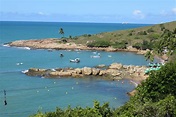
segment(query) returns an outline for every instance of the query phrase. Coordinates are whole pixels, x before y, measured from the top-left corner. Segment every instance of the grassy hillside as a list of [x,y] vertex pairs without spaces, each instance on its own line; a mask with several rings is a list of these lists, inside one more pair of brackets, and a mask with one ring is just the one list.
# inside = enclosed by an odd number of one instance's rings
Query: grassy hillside
[[137,43],[142,43],[144,40],[149,42],[153,40],[154,39],[159,39],[162,33],[167,29],[171,31],[173,31],[176,27],[176,21],[171,22],[162,24],[159,24],[151,26],[144,27],[132,29],[127,30],[123,30],[111,32],[106,32],[98,34],[93,35],[87,34],[78,37],[74,37],[71,41],[73,41],[78,44],[85,44],[97,41],[106,41],[110,42],[110,46],[112,46],[121,43],[125,43],[127,47],[128,46],[133,45]]

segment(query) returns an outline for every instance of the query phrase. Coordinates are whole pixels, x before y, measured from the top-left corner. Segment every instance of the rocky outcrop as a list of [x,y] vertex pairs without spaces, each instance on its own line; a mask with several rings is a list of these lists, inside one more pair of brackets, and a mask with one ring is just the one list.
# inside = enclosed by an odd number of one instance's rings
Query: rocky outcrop
[[132,91],[127,93],[129,96],[133,96],[138,92],[135,90]]
[[99,75],[100,71],[100,69],[92,68],[92,74],[96,76],[97,75]]
[[82,74],[82,69],[78,68],[75,69],[76,74]]
[[32,76],[52,77],[75,77],[92,76],[103,76],[109,78],[115,79],[128,78],[133,78],[134,81],[136,77],[137,78],[142,78],[140,77],[144,76],[144,72],[146,68],[147,67],[141,66],[123,65],[119,63],[114,63],[109,66],[105,67],[108,69],[92,68],[88,67],[80,68],[64,68],[50,69],[46,69],[30,68],[26,74]]
[[47,70],[45,69],[31,68],[27,71],[29,72],[24,73],[31,76],[42,76],[46,74]]
[[118,70],[122,68],[124,66],[122,64],[118,63],[112,63],[109,67],[109,69],[118,69]]
[[82,70],[83,74],[86,75],[91,75],[92,73],[92,68],[86,67],[85,66]]
[[99,72],[99,76],[103,76],[107,74],[106,70],[102,70]]
[[120,75],[120,72],[118,70],[112,69],[107,69],[106,72],[106,74],[111,74],[112,76],[116,76]]

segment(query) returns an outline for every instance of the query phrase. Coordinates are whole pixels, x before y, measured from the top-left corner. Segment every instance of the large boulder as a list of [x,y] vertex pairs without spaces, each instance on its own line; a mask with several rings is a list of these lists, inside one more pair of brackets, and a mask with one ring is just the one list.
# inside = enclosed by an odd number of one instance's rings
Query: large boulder
[[77,78],[83,77],[83,74],[80,74],[72,73],[72,77]]
[[120,69],[124,66],[122,64],[118,63],[112,63],[109,67],[109,69]]
[[114,76],[118,76],[121,75],[121,72],[117,71],[119,70],[113,69],[110,69],[106,70],[107,74]]
[[98,69],[92,68],[92,74],[94,75],[98,75],[100,73],[100,69]]
[[40,70],[37,68],[31,68],[27,71],[30,72],[38,72]]
[[100,70],[99,75],[99,76],[103,76],[103,75],[107,74],[106,70]]
[[88,67],[84,67],[82,70],[83,74],[86,75],[92,75],[92,69]]
[[24,73],[31,76],[43,76],[46,72],[48,70],[44,69],[32,68],[31,68],[27,71],[29,72]]
[[59,76],[64,77],[73,75],[72,74],[72,72],[67,71],[65,72],[61,72],[60,71]]
[[53,71],[48,74],[50,76],[55,76],[53,77],[59,76],[59,73],[61,72],[57,71]]
[[75,69],[76,74],[82,74],[82,69],[78,68]]
[[130,67],[127,65],[123,65],[123,69],[128,69]]
[[62,72],[58,71],[53,71],[49,73],[49,76],[56,77],[58,76],[63,77],[71,76],[72,74],[72,72],[66,71],[64,72],[60,71]]

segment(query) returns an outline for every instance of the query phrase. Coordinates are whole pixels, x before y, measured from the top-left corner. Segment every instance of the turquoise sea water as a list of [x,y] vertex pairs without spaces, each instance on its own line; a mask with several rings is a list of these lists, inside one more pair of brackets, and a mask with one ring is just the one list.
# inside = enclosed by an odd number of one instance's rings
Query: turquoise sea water
[[[25,117],[37,112],[39,110],[44,111],[52,111],[58,106],[62,108],[66,108],[69,104],[71,107],[80,106],[84,107],[88,106],[93,107],[93,100],[99,100],[101,104],[105,102],[110,102],[110,106],[114,108],[118,107],[124,104],[129,98],[126,93],[134,88],[134,85],[130,84],[128,80],[118,81],[109,81],[96,78],[64,78],[52,79],[48,78],[34,77],[27,76],[21,72],[32,67],[47,68],[70,67],[93,67],[100,64],[104,64],[109,65],[114,62],[119,62],[123,64],[130,65],[146,65],[147,63],[142,55],[137,55],[133,53],[125,52],[106,52],[98,51],[102,57],[100,58],[92,58],[89,56],[93,55],[93,51],[67,51],[63,50],[55,51],[57,50],[50,51],[39,49],[41,50],[30,50],[27,48],[8,47],[2,45],[5,43],[16,40],[33,39],[37,39],[53,37],[61,37],[58,33],[59,28],[62,27],[64,30],[66,36],[72,35],[73,36],[77,36],[85,34],[92,34],[110,31],[133,28],[144,26],[149,26],[142,24],[117,24],[95,23],[78,23],[34,22],[0,22],[0,117]],[[77,57],[81,58],[81,62],[77,64],[69,62],[69,59],[75,58]],[[6,94],[7,106],[4,105],[4,90],[6,90]],[[64,54],[63,58],[58,57],[60,53]]]

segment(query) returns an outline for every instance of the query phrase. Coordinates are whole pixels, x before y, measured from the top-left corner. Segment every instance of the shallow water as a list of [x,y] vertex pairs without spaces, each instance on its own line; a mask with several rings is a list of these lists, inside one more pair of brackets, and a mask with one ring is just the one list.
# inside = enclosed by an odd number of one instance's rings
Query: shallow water
[[[0,111],[1,115],[6,116],[15,116],[13,117],[22,116],[26,116],[30,114],[35,113],[39,108],[43,111],[49,111],[54,110],[56,106],[63,108],[67,107],[68,105],[75,106],[80,106],[84,107],[88,106],[93,107],[93,101],[96,100],[100,101],[101,103],[106,102],[110,102],[110,106],[115,108],[119,106],[124,104],[129,98],[126,93],[130,91],[134,88],[134,85],[130,85],[127,79],[123,85],[121,81],[106,81],[101,79],[93,78],[63,78],[55,79],[36,77],[31,77],[24,74],[21,72],[32,67],[43,68],[60,68],[66,67],[81,68],[86,66],[93,67],[100,64],[104,64],[109,65],[114,62],[119,62],[124,64],[143,65],[147,64],[143,56],[132,53],[124,52],[107,52],[99,51],[102,57],[100,58],[91,58],[91,55],[94,55],[93,51],[55,51],[50,52],[46,50],[29,50],[10,47],[1,47],[2,52],[9,52],[9,54],[1,54],[1,58],[0,79],[0,88],[2,93],[0,95],[0,102],[2,102],[0,105]],[[7,90],[7,99],[8,105],[6,106],[3,105],[4,96],[3,94],[3,90]],[[70,63],[69,60],[71,58],[75,58],[79,57],[81,61],[80,63]],[[63,53],[64,57],[60,59],[59,53]],[[111,57],[107,56],[111,54]],[[131,58],[130,60],[126,58]]]

